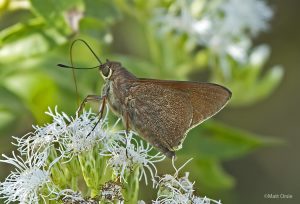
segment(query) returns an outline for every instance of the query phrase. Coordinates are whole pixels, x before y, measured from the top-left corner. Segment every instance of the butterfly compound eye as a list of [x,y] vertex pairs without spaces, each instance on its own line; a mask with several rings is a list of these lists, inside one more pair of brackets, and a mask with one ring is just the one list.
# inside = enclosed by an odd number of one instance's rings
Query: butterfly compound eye
[[105,66],[101,69],[102,74],[105,79],[110,77],[112,73],[112,72],[111,68],[107,65]]

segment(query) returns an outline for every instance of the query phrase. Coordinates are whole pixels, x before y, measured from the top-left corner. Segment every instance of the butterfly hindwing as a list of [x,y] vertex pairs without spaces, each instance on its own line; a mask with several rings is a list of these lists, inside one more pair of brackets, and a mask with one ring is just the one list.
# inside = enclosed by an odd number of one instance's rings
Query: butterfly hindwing
[[138,132],[146,140],[166,154],[171,154],[180,146],[189,130],[215,114],[227,103],[231,95],[230,91],[223,87],[218,85],[208,83],[186,82],[175,81],[153,80],[146,79],[148,80],[136,80],[131,83],[130,94],[128,103],[129,113],[129,121],[131,128]]

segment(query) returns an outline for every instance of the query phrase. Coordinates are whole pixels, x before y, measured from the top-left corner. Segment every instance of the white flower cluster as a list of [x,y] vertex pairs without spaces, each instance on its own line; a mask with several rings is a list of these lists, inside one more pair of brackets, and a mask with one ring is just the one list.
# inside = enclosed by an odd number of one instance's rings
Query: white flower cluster
[[[134,192],[138,193],[138,189],[126,184],[138,182],[144,177],[147,184],[147,176],[149,173],[154,186],[159,187],[158,198],[152,203],[172,203],[176,204],[185,203],[207,203],[211,202],[220,203],[209,199],[197,197],[193,195],[193,184],[188,179],[188,172],[182,177],[178,177],[179,170],[184,166],[177,170],[174,165],[174,159],[173,164],[176,171],[174,175],[166,175],[158,178],[155,163],[164,160],[165,156],[160,153],[153,154],[151,146],[136,139],[134,132],[118,131],[114,131],[107,125],[107,115],[97,125],[98,118],[91,111],[85,112],[81,115],[74,118],[70,117],[63,113],[59,113],[56,107],[54,112],[50,110],[46,113],[53,118],[53,122],[42,127],[36,126],[34,132],[26,135],[22,138],[16,138],[18,149],[20,156],[16,156],[14,152],[12,158],[2,155],[5,159],[0,161],[6,163],[13,165],[16,169],[7,177],[5,181],[0,183],[0,194],[6,203],[17,202],[24,204],[37,204],[42,202],[46,203],[50,200],[59,200],[65,203],[82,203],[93,204],[101,201],[118,203],[123,204],[129,197],[123,196],[123,188],[127,188],[126,191],[132,194]],[[91,197],[82,195],[82,193],[78,191],[78,187],[72,188],[69,182],[77,181],[68,175],[79,176],[78,170],[80,168],[87,185],[97,194],[91,194]],[[103,175],[108,176],[102,183],[100,182]],[[93,185],[93,180],[101,179],[94,182],[98,185]],[[96,169],[101,165],[105,168]],[[96,154],[95,159],[90,157]],[[144,203],[144,201],[138,201],[138,203]],[[96,124],[97,128],[92,131]],[[57,158],[52,158],[55,154]],[[69,165],[66,169],[63,167]],[[98,173],[102,175],[94,175]]]
[[188,179],[189,174],[187,171],[183,177],[178,177],[179,171],[191,160],[189,160],[183,165],[178,169],[177,170],[174,164],[174,159],[173,161],[173,166],[175,170],[176,170],[174,175],[167,174],[161,177],[159,180],[157,185],[159,188],[158,196],[156,200],[151,203],[156,204],[211,204],[209,203],[221,204],[221,201],[217,201],[210,199],[206,197],[199,197],[194,195],[193,183]]
[[157,170],[154,164],[161,161],[165,159],[164,155],[160,153],[153,155],[152,156],[150,152],[154,149],[148,142],[146,145],[141,141],[139,142],[133,137],[134,133],[130,131],[128,135],[124,131],[124,136],[119,138],[119,139],[114,141],[110,147],[108,147],[100,152],[103,156],[110,156],[110,159],[108,160],[108,164],[114,171],[117,177],[118,175],[122,180],[126,181],[125,176],[126,175],[130,174],[130,172],[137,168],[141,171],[139,181],[144,177],[146,184],[148,183],[147,178],[146,170],[147,168],[153,181],[157,173]]
[[[104,137],[107,135],[106,127],[106,118],[99,123],[93,132],[92,129],[95,126],[98,119],[95,114],[90,111],[88,112],[83,112],[83,114],[74,118],[68,116],[64,113],[59,113],[56,106],[54,113],[50,109],[46,114],[51,115],[53,122],[42,127],[34,126],[35,131],[26,135],[21,138],[14,137],[17,141],[16,145],[21,156],[16,156],[13,152],[13,159],[3,155],[7,160],[0,160],[0,161],[14,165],[17,171],[11,173],[4,182],[0,183],[0,193],[7,202],[19,201],[21,203],[38,203],[39,199],[44,197],[40,192],[42,188],[46,188],[48,193],[53,196],[58,195],[58,192],[54,191],[54,185],[51,181],[49,174],[53,165],[61,159],[66,158],[70,159],[75,155],[81,152],[90,150],[95,145]],[[48,159],[51,148],[53,148],[60,153],[57,158],[53,159],[49,165]]]
[[196,0],[184,1],[186,0],[175,0],[168,9],[160,9],[155,17],[154,21],[161,25],[161,32],[175,31],[187,34],[192,45],[197,44],[208,47],[213,52],[221,56],[227,54],[234,58],[236,60],[241,62],[245,60],[247,52],[251,45],[250,38],[267,29],[268,27],[268,22],[271,18],[273,13],[263,0],[246,0],[242,1],[238,0],[209,0],[200,1]]
[[[147,182],[146,168],[149,170],[152,180],[156,178],[157,171],[154,163],[161,161],[166,157],[160,153],[151,156],[150,152],[153,148],[149,144],[145,145],[143,142],[139,142],[133,137],[135,133],[131,132],[127,135],[124,131],[114,131],[115,124],[112,128],[108,126],[107,119],[107,114],[97,125],[98,119],[97,115],[89,111],[84,111],[81,115],[77,115],[73,118],[64,113],[59,113],[56,106],[54,112],[50,109],[46,113],[53,118],[53,122],[42,127],[34,126],[35,131],[26,135],[21,138],[13,137],[17,140],[16,145],[21,156],[17,156],[13,152],[13,159],[3,155],[6,159],[0,161],[14,165],[16,168],[16,172],[12,172],[4,182],[0,183],[0,195],[8,202],[18,201],[22,203],[38,203],[39,198],[43,197],[40,191],[45,186],[55,199],[63,194],[65,200],[76,199],[82,198],[76,194],[65,194],[63,193],[69,191],[66,189],[59,192],[52,189],[53,184],[49,176],[52,168],[55,168],[55,164],[60,162],[67,163],[80,154],[85,152],[92,151],[95,146],[100,147],[100,151],[99,156],[108,157],[106,166],[112,168],[114,175],[112,178],[119,177],[122,181],[126,182],[126,175],[129,175],[134,168],[138,170],[139,181],[143,176]],[[55,151],[56,158],[48,159],[53,151]],[[26,159],[21,158],[26,156]]]
[[[30,149],[36,152],[40,152],[47,153],[51,147],[55,144],[59,146],[55,149],[60,152],[61,157],[71,158],[75,155],[84,151],[88,151],[92,148],[98,143],[105,137],[109,134],[107,126],[107,121],[106,117],[97,124],[98,119],[96,114],[92,113],[91,110],[87,112],[85,111],[79,116],[77,113],[75,118],[71,117],[64,113],[59,113],[56,106],[54,112],[50,108],[46,114],[52,117],[53,122],[42,127],[36,126],[32,127],[36,130],[32,133],[27,134],[21,138],[14,137],[17,141],[16,145],[21,153],[22,154],[26,153]],[[95,125],[97,125],[95,129],[92,131]]]
[[6,163],[13,165],[15,167],[15,171],[11,172],[4,182],[0,182],[0,195],[2,195],[0,198],[6,199],[5,203],[15,202],[19,202],[22,204],[27,204],[31,203],[38,204],[39,198],[39,190],[43,187],[47,186],[50,192],[55,192],[55,188],[51,185],[49,171],[44,169],[45,163],[45,158],[43,154],[35,154],[32,152],[28,152],[25,159],[20,156],[16,156],[14,152],[12,158],[2,155],[6,159],[0,161]]

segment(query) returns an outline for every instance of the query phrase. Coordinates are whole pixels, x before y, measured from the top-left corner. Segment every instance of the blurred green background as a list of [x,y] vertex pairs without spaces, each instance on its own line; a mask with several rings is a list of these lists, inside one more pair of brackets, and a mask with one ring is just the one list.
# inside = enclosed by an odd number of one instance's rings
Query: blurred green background
[[[210,59],[216,57],[207,49],[200,46],[186,48],[188,36],[169,33],[164,36],[157,36],[156,28],[150,20],[153,9],[160,6],[169,7],[172,1],[125,1],[119,0],[107,1],[78,0],[74,1],[0,1],[0,152],[9,155],[14,148],[11,136],[21,136],[32,130],[31,125],[36,124],[42,125],[50,119],[44,114],[48,107],[58,105],[59,109],[73,115],[78,106],[71,70],[60,69],[55,65],[59,63],[69,64],[69,50],[71,42],[78,38],[86,39],[102,60],[109,59],[121,62],[126,68],[137,76],[151,78],[180,80],[213,81],[229,87],[234,94],[231,103],[215,117],[190,132],[182,149],[178,153],[179,163],[191,157],[195,159],[184,169],[191,172],[191,180],[196,180],[196,188],[199,195],[221,200],[226,203],[299,203],[300,176],[299,148],[299,111],[297,107],[300,99],[298,88],[299,84],[300,29],[296,20],[300,18],[298,10],[300,3],[292,0],[282,1],[269,1],[274,13],[269,31],[261,34],[254,39],[254,45],[267,44],[271,47],[271,56],[266,62],[259,65],[247,64],[242,67],[230,58],[226,58],[231,66],[232,78],[226,80],[220,71],[221,63],[210,64]],[[94,71],[77,71],[77,81],[81,100],[88,94],[100,94],[103,81]],[[86,67],[95,66],[97,62],[88,50],[79,42],[73,49],[73,58],[76,66]],[[291,194],[293,199],[265,199],[264,194]],[[284,78],[274,76],[274,70],[269,68],[279,64],[284,67]],[[0,163],[0,173],[1,181],[8,175],[11,167]],[[144,186],[141,190],[141,197],[148,201],[154,198],[154,194],[149,193]],[[171,172],[171,163],[167,162],[158,167],[161,173]]]

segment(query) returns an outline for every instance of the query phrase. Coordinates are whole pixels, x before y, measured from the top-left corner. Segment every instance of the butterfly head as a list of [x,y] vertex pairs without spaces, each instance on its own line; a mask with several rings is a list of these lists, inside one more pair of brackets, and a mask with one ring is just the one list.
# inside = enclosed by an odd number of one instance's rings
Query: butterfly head
[[136,79],[136,77],[125,69],[126,68],[122,67],[121,63],[113,61],[105,60],[107,61],[99,66],[99,71],[102,77],[106,80],[112,80],[112,81],[120,79]]
[[99,70],[101,75],[104,79],[110,79],[115,71],[120,67],[121,67],[121,64],[118,62],[114,62],[107,60],[106,59],[106,63],[102,64],[99,66]]

